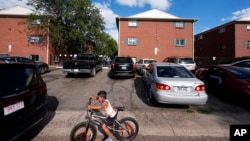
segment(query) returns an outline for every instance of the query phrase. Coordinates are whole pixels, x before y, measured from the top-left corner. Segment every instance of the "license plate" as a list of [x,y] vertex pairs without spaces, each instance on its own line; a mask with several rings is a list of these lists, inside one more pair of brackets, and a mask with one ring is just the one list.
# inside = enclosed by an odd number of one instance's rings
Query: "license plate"
[[14,104],[4,107],[4,114],[5,116],[15,112],[19,110],[24,108],[24,103],[25,102],[21,101],[19,102],[18,102]]
[[75,69],[72,71],[76,72],[79,72],[79,69]]
[[187,92],[187,87],[177,87],[177,92]]
[[121,67],[122,70],[126,70],[127,68],[123,66],[124,67]]

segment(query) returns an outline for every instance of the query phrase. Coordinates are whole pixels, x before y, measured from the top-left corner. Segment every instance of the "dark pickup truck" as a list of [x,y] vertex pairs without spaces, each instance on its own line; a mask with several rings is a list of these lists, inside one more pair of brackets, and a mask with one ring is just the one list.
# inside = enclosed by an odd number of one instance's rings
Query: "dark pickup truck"
[[79,54],[72,60],[67,60],[63,62],[63,73],[67,73],[68,77],[69,76],[73,74],[87,73],[91,75],[90,76],[94,77],[95,76],[97,71],[102,70],[103,65],[103,61],[102,60],[97,54],[93,54],[88,53],[84,54]]

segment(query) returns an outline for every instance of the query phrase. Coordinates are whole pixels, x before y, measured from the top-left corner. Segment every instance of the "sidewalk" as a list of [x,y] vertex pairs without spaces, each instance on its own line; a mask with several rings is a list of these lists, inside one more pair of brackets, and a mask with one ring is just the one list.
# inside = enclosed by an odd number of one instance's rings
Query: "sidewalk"
[[[153,124],[142,119],[146,116],[149,117],[154,115],[150,112],[140,116],[140,113],[123,112],[118,117],[128,116],[135,117],[139,124],[139,133],[137,137],[134,141],[167,141],[165,140],[172,141],[204,141],[202,140],[209,141],[229,141],[229,126],[227,122],[218,121],[218,118],[211,115],[204,114],[191,114],[186,116],[193,116],[193,120],[191,122],[190,117],[169,117],[168,119],[164,119],[165,122],[161,122],[161,124]],[[69,134],[73,126],[80,122],[84,120],[85,113],[76,111],[57,111],[54,117],[44,128],[32,141],[39,141],[43,140],[50,141],[69,141]],[[95,141],[101,141],[103,136],[98,131],[98,137]],[[167,114],[162,116],[164,117],[168,116]]]

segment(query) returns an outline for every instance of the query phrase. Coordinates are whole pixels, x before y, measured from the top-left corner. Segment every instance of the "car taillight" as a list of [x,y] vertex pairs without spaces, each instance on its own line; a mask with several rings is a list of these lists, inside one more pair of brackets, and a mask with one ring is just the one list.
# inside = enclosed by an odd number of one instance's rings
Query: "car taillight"
[[160,83],[156,83],[156,87],[159,89],[164,90],[171,90],[170,86],[169,86],[165,84]]
[[135,69],[136,68],[136,64],[134,63],[133,62],[132,68]]
[[248,91],[250,91],[250,85],[246,84],[248,85],[245,85],[245,89]]
[[115,68],[115,64],[112,64],[111,67],[111,69],[114,69]]
[[203,84],[204,85],[200,85],[196,87],[195,86],[195,91],[205,91],[206,89],[205,85]]

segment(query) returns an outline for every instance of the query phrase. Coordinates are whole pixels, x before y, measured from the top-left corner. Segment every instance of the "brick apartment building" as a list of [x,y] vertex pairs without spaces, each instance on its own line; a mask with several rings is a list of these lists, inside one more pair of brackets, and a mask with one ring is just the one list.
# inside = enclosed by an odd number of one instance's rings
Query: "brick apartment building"
[[[20,6],[17,6],[7,9],[0,10],[0,53],[6,53],[13,56],[15,55],[20,56],[27,57],[33,60],[38,61],[42,61],[51,64],[55,63],[53,53],[49,46],[49,43],[47,38],[43,39],[38,35],[28,35],[27,32],[23,32],[27,27],[27,25],[21,25],[20,22],[24,21],[27,17],[28,15],[32,13],[33,12],[29,9]],[[35,22],[31,24],[39,24],[39,21]]]
[[226,62],[232,59],[237,57],[250,56],[250,17],[246,18],[244,18],[232,21],[216,27],[201,33],[195,35],[195,39],[194,43],[195,49],[195,60],[198,66],[199,65],[208,65],[221,63]]
[[165,58],[169,56],[181,56],[194,57],[194,39],[193,41],[194,33],[194,23],[197,19],[184,18],[180,18],[175,16],[157,9],[153,9],[148,11],[127,17],[117,17],[116,20],[119,35],[118,36],[118,55],[127,55],[139,58],[153,58],[157,60],[157,61],[161,61]]

